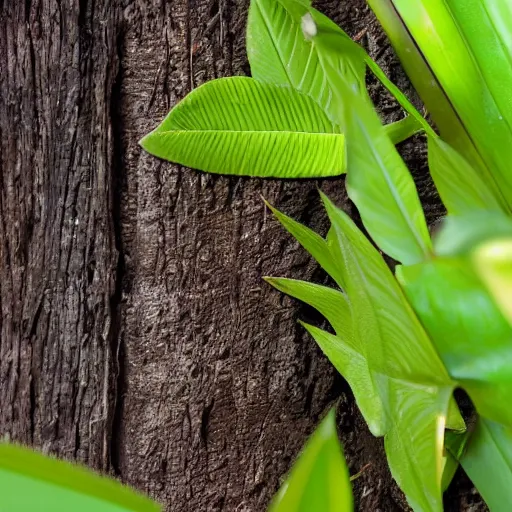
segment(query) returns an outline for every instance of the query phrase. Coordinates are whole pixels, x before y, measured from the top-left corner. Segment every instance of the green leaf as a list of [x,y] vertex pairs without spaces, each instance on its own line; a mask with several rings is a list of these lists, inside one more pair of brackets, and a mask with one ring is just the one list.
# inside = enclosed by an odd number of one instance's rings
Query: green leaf
[[384,29],[404,69],[422,100],[428,109],[429,114],[442,134],[444,140],[459,151],[463,151],[466,158],[478,168],[484,165],[472,141],[469,137],[466,130],[445,93],[430,68],[424,57],[397,12],[392,0],[368,0],[368,3]]
[[492,512],[509,512],[512,501],[512,429],[508,428],[484,418],[479,418],[460,459],[460,463],[482,496]]
[[[495,193],[504,196],[503,204],[512,205],[512,175],[510,171],[510,159],[512,144],[512,104],[510,92],[512,85],[512,47],[510,43],[510,28],[512,21],[512,6],[509,1],[455,0],[393,0],[393,5],[423,54],[428,65],[448,98],[475,146],[485,165],[480,167],[484,180]],[[467,160],[473,162],[472,155],[463,148],[455,146]],[[445,131],[441,129],[441,135],[445,138]]]
[[470,253],[477,245],[497,238],[512,237],[512,220],[510,217],[498,212],[474,211],[461,216],[449,216],[443,221],[442,228],[434,238],[434,243],[435,253],[439,256],[451,256],[464,255]]
[[386,414],[377,384],[369,368],[366,358],[361,354],[360,349],[351,336],[343,339],[340,335],[335,336],[314,326],[301,322],[315,340],[323,352],[337,370],[346,380],[351,388],[358,406],[373,435],[382,436],[387,432],[386,419]]
[[271,210],[276,217],[283,226],[321,266],[336,282],[341,289],[344,285],[344,280],[343,273],[338,263],[333,257],[330,250],[328,242],[315,232],[284,214],[266,202],[266,204]]
[[342,449],[337,436],[334,410],[331,410],[309,440],[299,458],[294,465],[289,476],[271,505],[270,512],[310,512],[314,510],[325,512],[349,512],[353,510],[352,494],[348,471],[344,458]]
[[393,476],[406,495],[408,501],[413,510],[419,511],[442,510],[442,493],[441,486],[443,470],[443,449],[444,431],[448,405],[453,390],[450,386],[438,387],[423,385],[415,385],[390,378],[388,386],[390,401],[389,406],[392,412],[392,424],[385,438],[385,447],[389,465]]
[[485,243],[476,249],[472,256],[472,260],[479,275],[492,295],[495,302],[511,325],[512,323],[512,237],[504,239],[500,239]]
[[423,129],[416,118],[410,115],[409,115],[404,118],[398,121],[388,124],[384,126],[384,130],[386,134],[391,140],[393,144],[397,144],[411,137],[416,134],[421,132]]
[[282,278],[265,277],[265,280],[278,290],[302,301],[317,309],[329,322],[335,331],[342,339],[349,340],[352,338],[352,322],[350,314],[350,306],[347,297],[343,292],[324,286],[304,281]]
[[461,259],[439,258],[433,261],[409,267],[401,267],[397,274],[402,283],[410,301],[428,332],[452,378],[458,381],[472,399],[478,412],[488,418],[506,425],[512,424],[512,410],[509,405],[509,398],[512,391],[512,329],[499,310],[468,262]]
[[[350,39],[348,35],[327,17],[311,7],[310,2],[300,0],[252,0],[249,12],[247,35],[247,50],[253,77],[263,82],[291,86],[315,99],[334,122],[340,124],[343,119],[344,98],[339,94],[338,87],[340,80],[352,85],[356,85],[360,94],[369,102],[365,87],[365,70],[366,64],[422,129],[433,133],[428,124],[396,86],[392,84],[379,67],[360,46]],[[316,35],[310,36],[304,32],[305,19],[309,25],[313,22]]]
[[[443,464],[443,432],[448,416],[449,406],[453,408],[452,390],[454,386],[429,339],[408,303],[402,291],[381,256],[347,216],[323,196],[324,201],[339,248],[338,254],[344,273],[345,289],[350,301],[353,322],[354,346],[368,364],[373,389],[376,389],[386,412],[385,443],[392,474],[406,494],[408,501],[419,510],[442,510],[441,487]],[[462,418],[452,411],[449,427],[463,428]]]
[[[263,82],[279,85],[290,86],[312,97],[335,123],[342,121],[339,115],[343,102],[337,93],[339,74],[351,83],[358,83],[366,95],[364,86],[365,68],[365,51],[355,43],[331,20],[310,6],[309,2],[293,0],[251,0],[249,12],[247,34],[247,51],[253,77]],[[308,38],[303,29],[303,19],[314,27],[317,35]]]
[[430,172],[443,202],[447,209],[449,214],[461,215],[479,210],[493,210],[506,212],[506,206],[500,205],[500,197],[495,194],[488,184],[472,166],[456,151],[438,137],[429,137],[428,146],[428,156]]
[[338,126],[334,125],[312,99],[290,88],[261,83],[250,78],[234,77],[219,79],[206,83],[193,91],[177,105],[156,129],[141,140],[142,147],[150,153],[161,158],[204,171],[216,173],[268,177],[290,178],[332,176],[344,173],[344,138]]
[[97,475],[81,467],[41,455],[21,447],[0,442],[0,481],[1,509],[11,512],[23,512],[41,510],[41,504],[44,504],[44,510],[55,512],[124,512],[155,512],[162,510],[160,506],[117,482]]
[[340,84],[341,89],[345,97],[350,100],[345,111],[347,174],[346,186],[349,196],[358,208],[364,225],[377,245],[385,252],[395,259],[406,264],[414,264],[430,256],[431,244],[428,230],[414,182],[405,164],[391,141],[386,135],[377,115],[369,105],[349,89]]
[[367,347],[364,353],[371,367],[394,378],[416,382],[432,381],[445,383],[449,380],[446,372],[421,325],[416,317],[400,287],[382,257],[344,212],[334,206],[326,196],[322,194],[322,198],[336,235],[342,267],[345,271],[345,290],[350,300],[354,330],[358,339]]

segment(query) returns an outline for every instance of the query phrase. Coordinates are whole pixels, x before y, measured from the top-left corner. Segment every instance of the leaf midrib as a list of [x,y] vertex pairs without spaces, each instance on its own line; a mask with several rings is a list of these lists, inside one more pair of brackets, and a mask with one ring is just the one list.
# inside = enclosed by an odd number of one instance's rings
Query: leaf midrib
[[288,130],[243,130],[215,129],[211,129],[199,130],[201,129],[185,130],[170,130],[155,132],[150,135],[153,136],[160,136],[185,133],[191,134],[198,133],[225,133],[248,134],[274,134],[293,135],[291,134],[300,135],[323,136],[328,136],[345,137],[342,133],[311,132]]
[[[401,199],[400,195],[396,190],[396,188],[378,152],[374,150],[373,142],[366,129],[364,123],[361,123],[360,118],[356,117],[355,122],[359,123],[360,130],[369,148],[371,148],[371,153],[387,184],[393,199],[403,219],[410,230],[418,246],[423,254],[427,255],[430,253],[429,248],[424,242],[412,221],[405,205]],[[399,155],[398,158],[402,158]]]

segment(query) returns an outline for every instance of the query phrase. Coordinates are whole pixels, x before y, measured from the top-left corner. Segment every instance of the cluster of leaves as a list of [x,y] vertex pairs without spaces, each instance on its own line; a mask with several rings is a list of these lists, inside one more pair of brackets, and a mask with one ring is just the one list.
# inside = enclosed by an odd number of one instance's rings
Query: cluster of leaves
[[[512,412],[506,401],[512,390],[512,174],[509,170],[512,147],[512,6],[507,0],[369,0],[440,132],[440,137],[362,49],[330,20],[311,7],[309,0],[251,0],[246,44],[253,78],[237,77],[214,80],[196,89],[172,110],[160,126],[141,141],[144,148],[157,156],[208,172],[283,178],[334,176],[347,172],[346,188],[374,245],[352,220],[321,194],[331,225],[326,239],[270,206],[278,219],[334,280],[338,289],[290,279],[266,278],[272,286],[316,308],[329,322],[333,332],[303,324],[348,383],[373,435],[383,436],[390,469],[415,511],[442,511],[442,495],[460,462],[493,511],[506,511],[512,500]],[[156,511],[160,507],[117,484],[72,466],[5,444],[0,445],[0,484],[3,506],[11,510],[37,509],[42,501],[51,510]],[[312,437],[272,505],[272,511],[352,510],[349,478],[331,411]],[[449,214],[441,230],[432,241],[412,177],[394,145],[420,130],[427,134],[429,170]],[[365,88],[365,75],[368,67],[408,113],[403,120],[383,127]],[[466,426],[453,395],[455,387],[466,390],[478,415]],[[380,251],[398,261],[393,275]]]
[[[160,126],[141,141],[144,148],[157,156],[210,172],[284,178],[333,176],[347,172],[346,187],[361,216],[364,227],[378,248],[398,262],[394,276],[380,253],[343,211],[322,195],[331,226],[326,239],[275,210],[276,217],[332,277],[339,289],[286,279],[268,278],[270,284],[318,309],[330,323],[334,333],[304,325],[350,385],[360,409],[374,435],[383,436],[390,469],[414,510],[442,511],[442,493],[451,480],[459,460],[493,510],[506,510],[512,498],[512,413],[506,401],[512,390],[512,330],[510,320],[512,175],[509,170],[512,142],[512,8],[506,0],[370,0],[440,131],[439,137],[401,92],[385,76],[378,66],[333,22],[311,7],[309,0],[251,0],[246,44],[253,78],[235,77],[212,81],[196,89],[172,110]],[[429,169],[449,215],[441,233],[432,242],[412,177],[394,144],[420,130],[427,134]],[[365,74],[368,67],[409,114],[401,122],[383,127],[365,88]],[[472,399],[479,418],[467,429],[452,394],[460,386]]]

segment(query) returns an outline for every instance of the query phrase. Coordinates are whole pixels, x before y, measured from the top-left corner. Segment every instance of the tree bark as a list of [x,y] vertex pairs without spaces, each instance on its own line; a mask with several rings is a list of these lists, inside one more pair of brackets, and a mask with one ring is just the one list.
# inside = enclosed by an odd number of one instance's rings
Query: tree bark
[[[144,153],[137,143],[188,91],[214,77],[249,74],[244,39],[247,0],[2,0],[0,14],[0,241],[0,434],[110,473],[161,501],[169,511],[263,511],[305,441],[327,409],[337,398],[341,433],[352,473],[372,464],[354,484],[358,510],[406,510],[404,499],[390,478],[380,440],[373,439],[355,407],[350,390],[295,321],[297,317],[318,320],[312,311],[277,293],[260,280],[265,274],[326,281],[316,265],[264,210],[261,195],[294,217],[325,233],[327,225],[315,191],[318,184],[350,212],[342,179],[299,182],[216,177],[162,162]],[[384,38],[362,0],[323,2],[320,7],[369,48],[402,87],[406,84]],[[399,109],[374,85],[373,94],[389,120],[399,116]],[[425,169],[417,166],[421,180]]]
[[118,13],[108,0],[102,2],[8,1],[3,3],[0,15],[0,165],[2,171],[0,185],[0,292],[1,308],[0,381],[0,432],[26,443],[31,443],[66,457],[80,459],[97,468],[108,470],[116,383],[117,349],[115,297],[117,258],[113,221],[113,144],[111,112],[111,93],[117,68],[116,41]]

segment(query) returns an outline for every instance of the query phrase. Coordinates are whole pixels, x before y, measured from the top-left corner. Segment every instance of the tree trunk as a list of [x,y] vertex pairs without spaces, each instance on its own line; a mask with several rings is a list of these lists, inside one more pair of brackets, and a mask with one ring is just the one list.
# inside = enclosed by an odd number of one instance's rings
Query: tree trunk
[[[326,280],[315,264],[264,210],[261,195],[295,217],[324,232],[326,228],[314,181],[291,182],[215,177],[162,162],[144,153],[137,143],[188,91],[212,78],[250,73],[244,51],[247,0],[3,0],[0,12],[0,167],[0,290],[1,312],[0,365],[0,434],[110,473],[161,501],[169,511],[263,511],[305,441],[329,406],[339,397],[340,428],[352,472],[372,464],[355,483],[358,510],[405,510],[403,498],[391,481],[380,441],[372,438],[355,407],[347,386],[296,322],[298,316],[307,319],[314,313],[265,286],[260,277],[274,275]],[[380,32],[362,0],[324,3],[320,6],[387,65],[387,71],[405,83]],[[349,210],[341,179],[322,182],[323,189]],[[390,118],[399,114],[377,88],[374,93]]]

